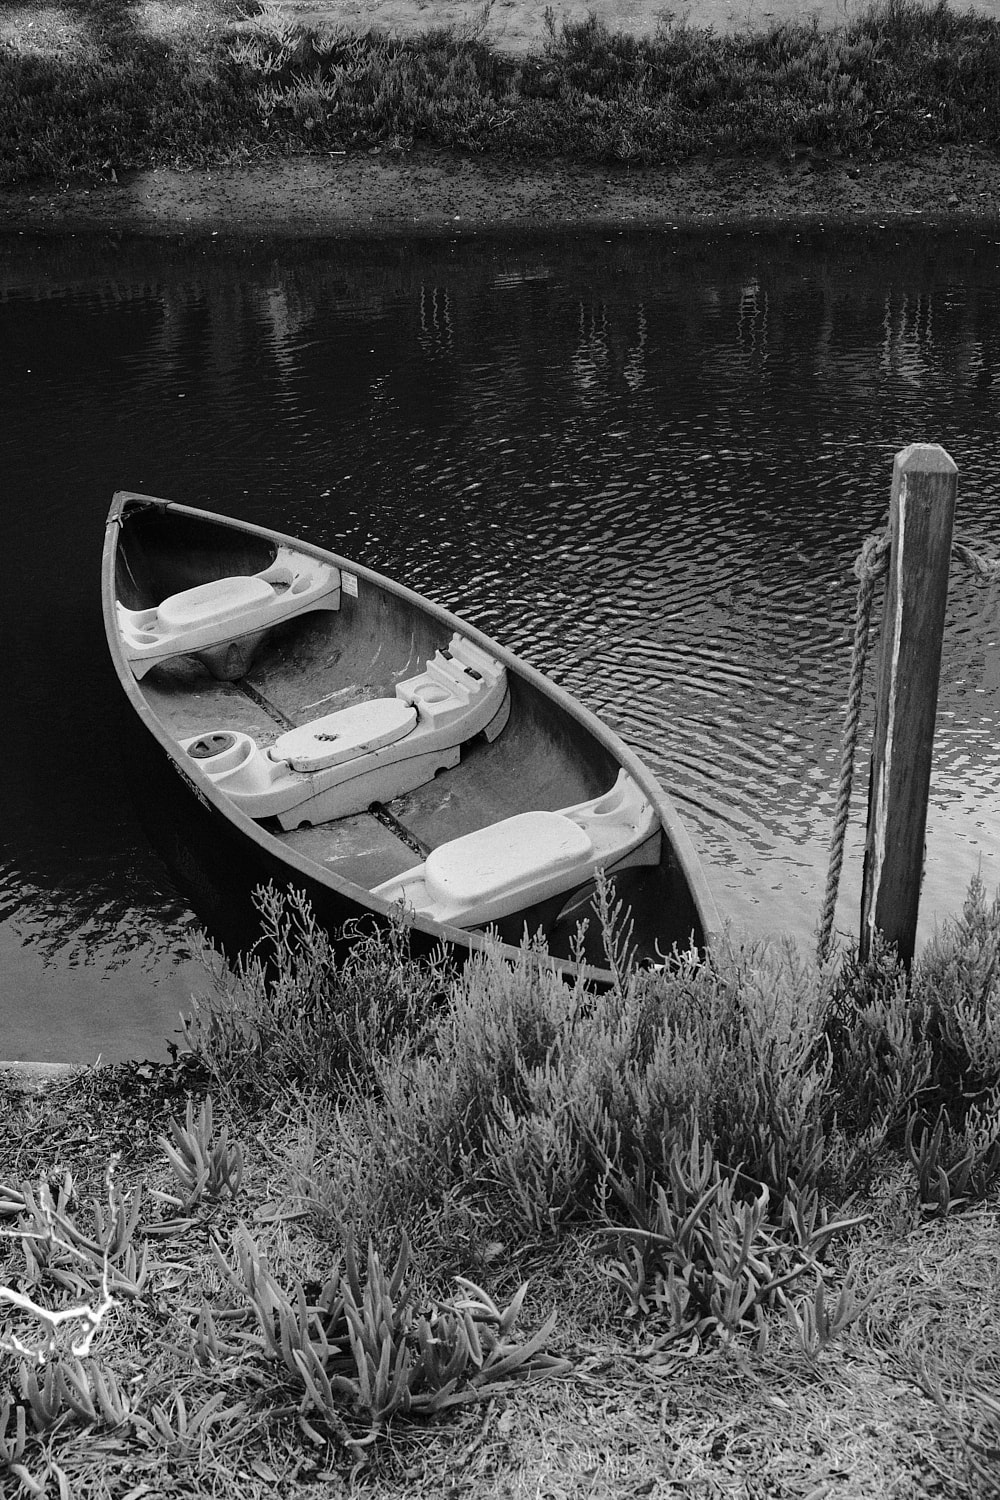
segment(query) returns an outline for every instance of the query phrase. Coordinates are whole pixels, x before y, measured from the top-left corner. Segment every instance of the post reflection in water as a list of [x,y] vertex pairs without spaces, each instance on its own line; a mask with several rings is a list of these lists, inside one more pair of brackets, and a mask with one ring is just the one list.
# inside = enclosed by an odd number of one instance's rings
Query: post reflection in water
[[[1000,411],[1000,245],[990,235],[871,232],[712,237],[671,234],[630,238],[244,247],[94,240],[0,241],[0,455],[9,583],[2,596],[5,812],[0,828],[0,1055],[51,1058],[162,1054],[190,988],[200,986],[195,918],[171,888],[125,795],[118,688],[106,663],[98,594],[103,521],[114,489],[130,488],[245,517],[344,551],[459,611],[574,691],[639,749],[672,794],[700,850],[720,907],[739,937],[785,932],[812,947],[825,877],[854,610],[853,562],[864,537],[884,524],[894,452],[912,441],[942,442],[959,464],[958,536],[980,551],[1000,553],[996,436]],[[959,907],[971,876],[999,883],[1000,591],[956,564],[947,621],[920,936]],[[838,927],[856,935],[868,739],[860,758]]]

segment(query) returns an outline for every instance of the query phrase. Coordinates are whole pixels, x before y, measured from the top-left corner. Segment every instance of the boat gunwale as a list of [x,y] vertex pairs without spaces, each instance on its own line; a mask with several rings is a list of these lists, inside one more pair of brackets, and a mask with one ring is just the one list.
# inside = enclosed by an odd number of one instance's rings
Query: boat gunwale
[[[653,805],[702,927],[702,946],[709,951],[721,935],[721,922],[699,858],[687,829],[652,773],[617,733],[569,692],[473,624],[394,579],[322,546],[249,521],[123,489],[115,492],[106,522],[102,566],[102,607],[108,643],[115,669],[130,703],[181,776],[195,792],[267,855],[276,858],[307,880],[328,887],[339,896],[385,920],[396,908],[372,891],[299,855],[232,803],[212,782],[194,778],[180,758],[178,745],[149,704],[127,661],[117,621],[116,568],[121,531],[130,510],[156,509],[254,536],[271,544],[283,545],[333,565],[406,602],[409,606],[478,644],[592,735],[641,788]],[[488,932],[466,929],[409,914],[406,925],[439,942],[481,953],[498,948],[504,957],[514,957],[522,950]],[[605,968],[548,955],[543,961],[568,978],[580,973],[606,984],[611,976]]]

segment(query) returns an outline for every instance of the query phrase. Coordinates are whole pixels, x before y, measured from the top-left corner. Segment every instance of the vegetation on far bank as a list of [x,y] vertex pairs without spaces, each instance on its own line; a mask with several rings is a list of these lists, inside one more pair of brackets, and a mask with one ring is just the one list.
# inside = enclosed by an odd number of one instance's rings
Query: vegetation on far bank
[[78,29],[46,46],[25,19],[0,31],[0,187],[46,178],[108,178],[130,168],[277,159],[292,154],[433,146],[502,156],[567,158],[598,163],[665,163],[699,152],[774,154],[809,151],[818,158],[886,156],[953,143],[1000,148],[1000,22],[937,4],[929,9],[915,0],[886,0],[838,29],[823,30],[813,21],[727,36],[669,21],[649,40],[615,35],[594,19],[555,28],[539,56],[507,57],[478,38],[440,31],[398,41],[378,33],[351,35],[291,23],[253,0],[192,0],[189,22],[154,35],[143,23],[146,12],[121,0],[85,0],[69,13]]
[[1000,1286],[995,1275],[1000,1171],[1000,905],[974,883],[963,908],[907,975],[889,952],[817,967],[784,948],[679,956],[660,972],[628,965],[621,913],[602,912],[615,983],[605,994],[558,980],[530,959],[477,958],[460,973],[407,959],[403,934],[360,939],[342,962],[299,901],[266,897],[263,908],[272,968],[219,974],[213,994],[196,1005],[174,1064],[98,1067],[32,1096],[0,1081],[0,1486],[9,1494],[80,1497],[337,1495],[662,1496],[996,1497],[1000,1460]]

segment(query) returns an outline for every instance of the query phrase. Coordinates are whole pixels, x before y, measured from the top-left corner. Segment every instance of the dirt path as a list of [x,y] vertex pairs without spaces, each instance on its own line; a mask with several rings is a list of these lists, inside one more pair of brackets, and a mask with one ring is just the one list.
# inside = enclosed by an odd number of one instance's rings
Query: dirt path
[[[278,0],[275,8],[297,18],[357,29],[376,28],[403,35],[426,30],[432,26],[455,26],[483,36],[502,49],[519,54],[541,46],[546,36],[545,10],[551,10],[557,27],[567,20],[583,20],[591,13],[607,23],[610,29],[639,36],[653,34],[664,17],[725,33],[751,28],[764,29],[773,24],[813,16],[825,27],[841,24],[868,7],[867,0],[678,0],[674,5],[665,0],[551,0],[548,6],[536,0],[322,0]],[[975,0],[963,7],[1000,20],[1000,0]]]

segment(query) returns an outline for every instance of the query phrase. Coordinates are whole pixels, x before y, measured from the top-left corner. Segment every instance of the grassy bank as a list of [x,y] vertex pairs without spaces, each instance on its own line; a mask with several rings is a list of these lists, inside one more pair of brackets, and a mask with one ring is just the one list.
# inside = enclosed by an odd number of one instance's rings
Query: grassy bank
[[92,1069],[35,1097],[0,1091],[0,1481],[11,1494],[93,1497],[164,1495],[786,1496],[790,1497],[997,1496],[1000,1458],[1000,1282],[996,1272],[1000,1136],[1000,906],[977,888],[908,978],[889,956],[819,970],[787,950],[730,951],[654,974],[619,965],[619,983],[602,996],[490,956],[457,974],[407,961],[402,940],[360,942],[344,966],[296,905],[267,908],[277,972],[222,978],[195,1011],[176,1063]]
[[508,58],[476,39],[438,32],[398,42],[377,34],[348,36],[289,25],[264,9],[251,20],[234,0],[196,0],[195,6],[154,8],[160,29],[150,29],[149,10],[113,0],[83,0],[72,31],[38,33],[23,20],[9,24],[0,43],[0,186],[40,179],[108,178],[137,167],[273,160],[292,154],[428,146],[522,158],[558,157],[597,163],[664,163],[702,152],[766,155],[808,151],[816,158],[888,156],[949,143],[1000,148],[1000,23],[940,6],[927,10],[909,0],[894,0],[829,33],[806,23],[728,37],[670,23],[648,41],[612,35],[596,22],[565,26],[537,57]]

